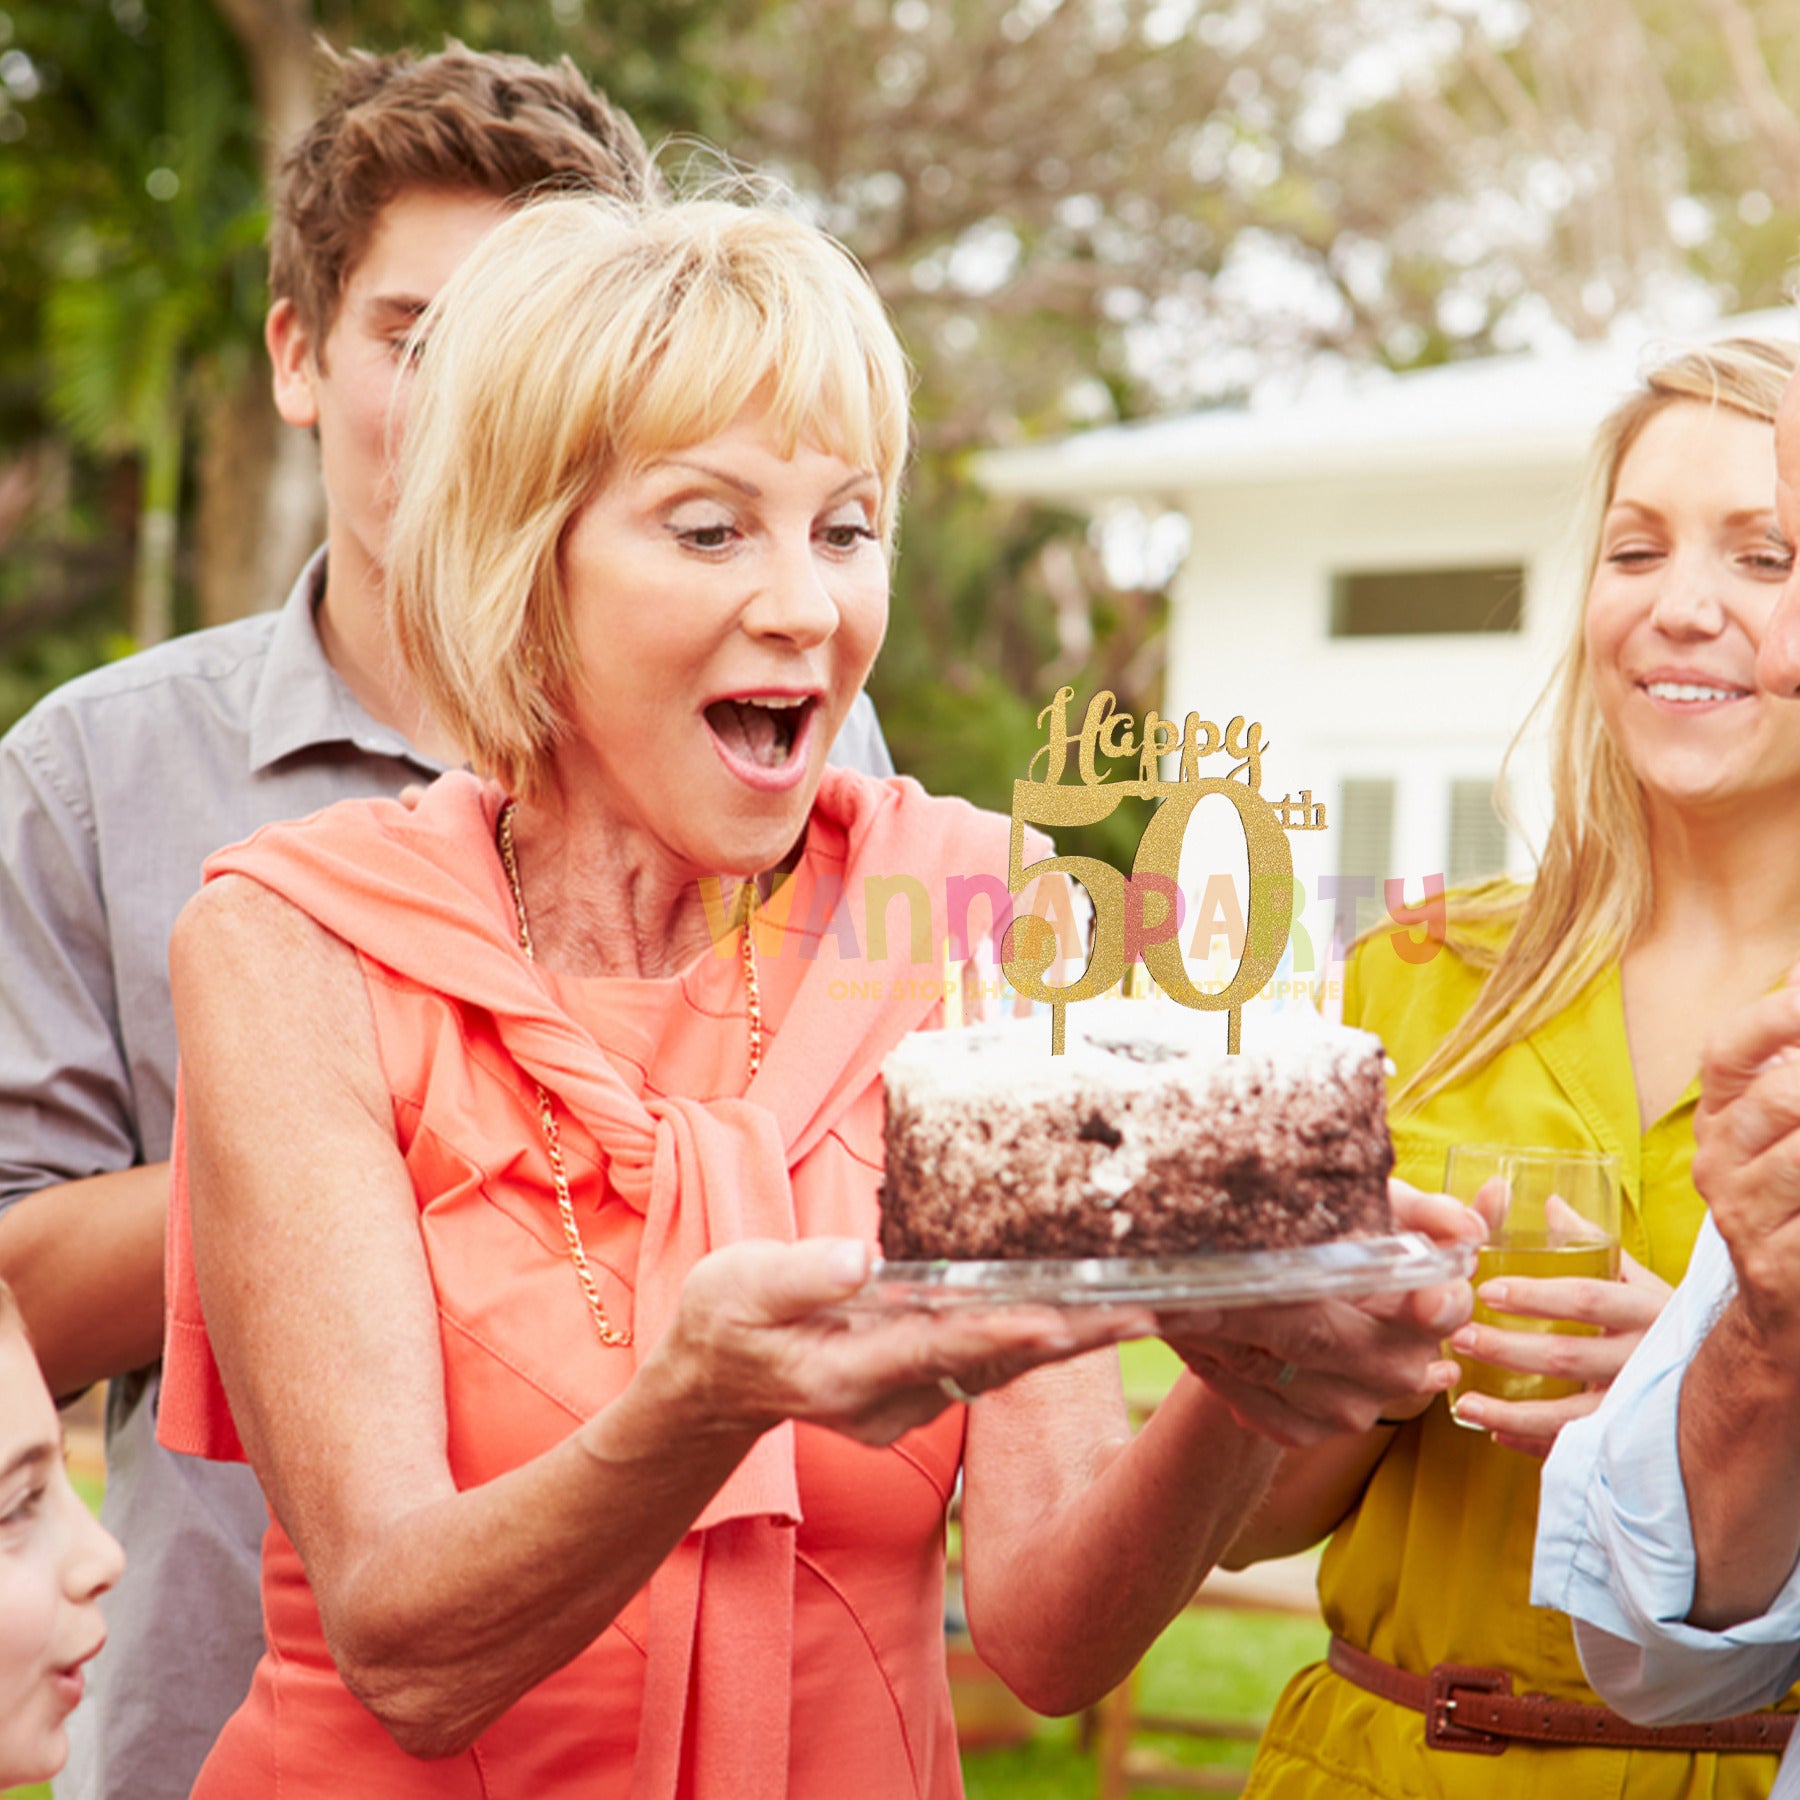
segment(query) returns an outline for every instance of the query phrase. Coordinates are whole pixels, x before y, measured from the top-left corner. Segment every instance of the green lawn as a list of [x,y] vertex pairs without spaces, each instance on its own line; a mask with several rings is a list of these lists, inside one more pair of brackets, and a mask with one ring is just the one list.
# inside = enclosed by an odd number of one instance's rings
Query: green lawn
[[[1327,1634],[1321,1622],[1220,1611],[1184,1615],[1172,1625],[1146,1657],[1139,1703],[1146,1711],[1244,1719],[1264,1719],[1292,1672],[1324,1655]],[[1047,1722],[1033,1742],[1020,1749],[966,1755],[963,1766],[969,1800],[1093,1800],[1097,1779],[1094,1757],[1077,1748],[1075,1721]],[[1248,1744],[1201,1744],[1178,1738],[1145,1740],[1181,1763],[1248,1768],[1253,1752]],[[1174,1790],[1143,1789],[1146,1797]]]
[[1120,1351],[1122,1376],[1127,1393],[1134,1398],[1159,1396],[1171,1386],[1180,1370],[1180,1360],[1167,1345],[1158,1339],[1146,1339],[1124,1344]]

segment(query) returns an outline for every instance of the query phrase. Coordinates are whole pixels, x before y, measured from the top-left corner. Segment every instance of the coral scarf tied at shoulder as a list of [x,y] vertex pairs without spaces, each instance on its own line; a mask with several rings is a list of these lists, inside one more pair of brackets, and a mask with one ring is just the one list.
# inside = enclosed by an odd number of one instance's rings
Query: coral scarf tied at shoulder
[[[373,961],[491,1016],[510,1056],[590,1130],[606,1155],[610,1187],[645,1218],[635,1292],[633,1356],[643,1356],[672,1324],[686,1272],[711,1249],[750,1238],[793,1240],[798,1231],[789,1171],[876,1078],[884,1055],[934,1008],[935,996],[903,953],[859,964],[855,984],[835,978],[844,966],[810,941],[800,951],[813,956],[747,1097],[709,1101],[632,1094],[588,1032],[561,1009],[538,970],[519,954],[512,900],[492,842],[503,793],[469,775],[448,775],[411,808],[396,802],[352,803],[295,826],[275,826],[209,862],[206,875],[243,874],[272,889]],[[780,1800],[786,1793],[795,1531],[800,1516],[791,1425],[763,1436],[649,1584],[649,1645],[632,1800]],[[831,769],[816,803],[812,838],[841,841],[843,894],[853,902],[869,877],[916,876],[931,897],[934,943],[944,942],[949,877],[1005,873],[1008,821],[954,801],[932,800],[909,781],[879,782]],[[180,1133],[169,1254],[170,1319],[160,1432],[170,1447],[204,1455],[242,1457],[206,1336],[192,1264]]]

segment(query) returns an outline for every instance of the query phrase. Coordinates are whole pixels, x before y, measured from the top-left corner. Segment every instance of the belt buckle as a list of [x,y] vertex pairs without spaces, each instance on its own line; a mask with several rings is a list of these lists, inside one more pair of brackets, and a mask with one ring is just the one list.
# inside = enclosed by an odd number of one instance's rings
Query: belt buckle
[[1492,1666],[1437,1664],[1430,1670],[1425,1718],[1425,1742],[1428,1747],[1441,1750],[1496,1756],[1505,1753],[1509,1739],[1456,1721],[1457,1692],[1512,1695],[1512,1677],[1506,1670]]

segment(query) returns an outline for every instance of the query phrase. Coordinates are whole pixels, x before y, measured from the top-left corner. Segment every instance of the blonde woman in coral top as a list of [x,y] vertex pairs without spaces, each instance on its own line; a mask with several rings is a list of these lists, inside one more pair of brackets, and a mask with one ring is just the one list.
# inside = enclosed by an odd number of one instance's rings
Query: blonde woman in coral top
[[[557,199],[501,224],[463,266],[425,321],[397,514],[383,546],[397,637],[421,691],[482,773],[447,775],[416,804],[357,803],[266,832],[214,861],[172,952],[184,1064],[161,1433],[178,1450],[251,1461],[272,1505],[262,1573],[270,1652],[199,1779],[198,1800],[629,1795],[634,1800],[885,1800],[960,1792],[941,1634],[944,1507],[961,1470],[969,1618],[985,1657],[1039,1708],[1069,1711],[1114,1684],[1197,1583],[1273,1466],[1274,1445],[1370,1421],[1387,1397],[1445,1378],[1434,1340],[1468,1315],[1466,1283],[1397,1307],[1272,1314],[1183,1345],[1213,1385],[1184,1379],[1149,1431],[1130,1439],[1112,1359],[1082,1356],[1153,1320],[1042,1309],[844,1329],[830,1311],[869,1275],[882,1164],[880,1060],[938,1007],[900,945],[845,963],[867,882],[907,875],[929,896],[939,942],[949,876],[1006,871],[1008,820],[826,767],[824,754],[880,643],[907,417],[904,361],[867,279],[829,238],[782,214],[713,204],[641,212]],[[1418,1200],[1408,1216],[1457,1230],[1462,1209]]]

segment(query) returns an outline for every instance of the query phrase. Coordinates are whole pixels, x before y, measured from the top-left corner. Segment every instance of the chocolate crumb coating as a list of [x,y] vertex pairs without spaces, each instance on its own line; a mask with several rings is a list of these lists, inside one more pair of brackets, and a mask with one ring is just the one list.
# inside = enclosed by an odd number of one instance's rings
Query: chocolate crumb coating
[[1290,1247],[1388,1231],[1387,1177],[1394,1161],[1385,1114],[1384,1053],[1373,1036],[1312,1020],[1271,1020],[1238,1058],[1222,1055],[1223,1021],[1164,1003],[1090,1003],[1078,1032],[1076,1008],[1069,1015],[1069,1055],[1051,1059],[1045,1021],[1013,1021],[951,1033],[915,1034],[884,1066],[887,1109],[882,1248],[894,1260],[1180,1256]]

